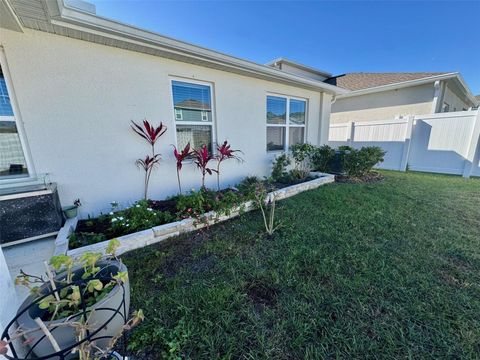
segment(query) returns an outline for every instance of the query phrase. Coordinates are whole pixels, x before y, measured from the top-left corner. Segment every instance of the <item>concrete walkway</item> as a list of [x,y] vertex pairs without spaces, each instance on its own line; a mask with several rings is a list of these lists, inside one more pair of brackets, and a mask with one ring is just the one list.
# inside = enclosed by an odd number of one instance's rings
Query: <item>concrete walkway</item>
[[[41,239],[8,247],[3,248],[5,259],[12,278],[14,280],[16,276],[20,274],[20,270],[22,270],[28,274],[39,276],[45,274],[45,268],[43,262],[48,261],[53,254],[55,240],[54,236],[49,238]],[[21,302],[29,293],[28,289],[22,286],[17,286],[16,289],[19,298]]]

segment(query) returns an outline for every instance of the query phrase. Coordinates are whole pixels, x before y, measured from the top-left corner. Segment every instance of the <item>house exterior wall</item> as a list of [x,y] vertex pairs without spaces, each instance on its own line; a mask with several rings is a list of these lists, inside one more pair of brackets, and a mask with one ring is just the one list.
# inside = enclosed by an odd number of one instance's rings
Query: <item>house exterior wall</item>
[[[444,94],[443,101],[449,104],[449,111],[457,111],[468,110],[472,105],[471,103],[467,103],[460,98],[456,93],[452,86],[451,85],[447,83]],[[441,107],[442,109],[443,107],[443,102]]]
[[[161,120],[168,129],[155,148],[162,156],[161,164],[152,174],[149,197],[158,199],[177,193],[176,170],[172,147],[176,142],[171,84],[172,77],[208,82],[212,84],[215,122],[216,141],[228,140],[234,148],[243,150],[245,162],[226,161],[222,166],[221,185],[234,184],[246,175],[268,175],[273,156],[266,153],[266,93],[282,94],[303,98],[308,100],[306,140],[316,145],[320,139],[328,139],[328,123],[322,127],[327,133],[321,134],[319,123],[322,116],[327,122],[330,109],[330,96],[325,94],[323,109],[321,93],[139,53],[31,30],[21,33],[0,29],[0,41],[4,49],[32,158],[37,174],[48,173],[51,181],[57,182],[62,205],[67,205],[77,198],[82,200],[81,216],[109,210],[109,203],[114,200],[125,206],[142,197],[144,173],[135,167],[135,160],[149,153],[149,146],[130,129],[130,120],[139,121],[145,118],[157,125]],[[192,164],[186,164],[181,174],[184,189],[199,188],[201,175]],[[213,187],[217,180],[211,175],[207,181],[207,186]]]
[[394,118],[399,115],[416,114],[426,114],[431,113],[432,105],[434,94],[434,87],[432,83],[418,86],[357,96],[353,97],[338,98],[332,106],[331,123],[341,123],[353,121],[357,122],[390,119]]

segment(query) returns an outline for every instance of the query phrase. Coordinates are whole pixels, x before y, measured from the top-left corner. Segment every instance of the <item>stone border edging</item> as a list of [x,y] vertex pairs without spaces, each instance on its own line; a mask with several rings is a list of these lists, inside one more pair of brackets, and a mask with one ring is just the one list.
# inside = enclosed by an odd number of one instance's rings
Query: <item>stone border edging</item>
[[[189,218],[157,226],[153,228],[122,236],[117,238],[121,244],[117,251],[117,255],[153,244],[181,234],[198,230],[208,225],[212,225],[236,217],[241,213],[251,211],[254,207],[254,201],[249,201],[236,208],[232,209],[228,215],[218,215],[213,211],[203,214],[203,218],[207,221],[198,223],[196,219]],[[86,252],[99,252],[104,253],[109,241],[109,240],[71,250],[68,250],[68,237],[75,229],[78,219],[74,218],[67,220],[65,224],[61,229],[56,239],[54,255],[65,254],[77,258]],[[299,193],[317,188],[322,185],[334,182],[334,175],[324,173],[312,172],[311,175],[317,177],[313,180],[289,186],[272,192],[268,194],[267,200],[275,197],[276,200],[281,200],[295,195]]]

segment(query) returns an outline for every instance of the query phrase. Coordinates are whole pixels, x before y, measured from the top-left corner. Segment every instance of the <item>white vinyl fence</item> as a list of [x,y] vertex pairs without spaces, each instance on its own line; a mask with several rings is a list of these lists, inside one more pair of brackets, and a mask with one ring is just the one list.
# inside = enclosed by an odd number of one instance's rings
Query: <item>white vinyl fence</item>
[[348,145],[357,148],[364,146],[379,146],[387,152],[384,163],[379,164],[379,168],[405,171],[407,164],[410,170],[462,175],[466,177],[473,176],[480,176],[480,146],[479,142],[480,132],[480,110],[468,111],[409,116],[398,119],[391,120],[364,122],[354,122],[330,125],[329,140],[330,146],[337,147],[343,145]]

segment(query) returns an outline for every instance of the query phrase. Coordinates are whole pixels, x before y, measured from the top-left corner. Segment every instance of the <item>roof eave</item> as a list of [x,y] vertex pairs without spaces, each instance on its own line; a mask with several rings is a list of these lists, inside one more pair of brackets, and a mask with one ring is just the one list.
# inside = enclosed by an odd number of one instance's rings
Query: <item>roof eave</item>
[[352,97],[374,93],[392,90],[425,84],[437,81],[438,80],[445,80],[457,77],[459,75],[456,71],[452,73],[442,74],[419,79],[411,80],[373,87],[357,90],[353,90],[345,94],[339,95],[338,98],[345,98]]
[[329,78],[332,77],[332,74],[319,69],[314,68],[306,65],[301,64],[283,57],[279,57],[265,64],[265,65],[269,66],[273,66],[277,63],[284,63],[301,69],[310,72]]

